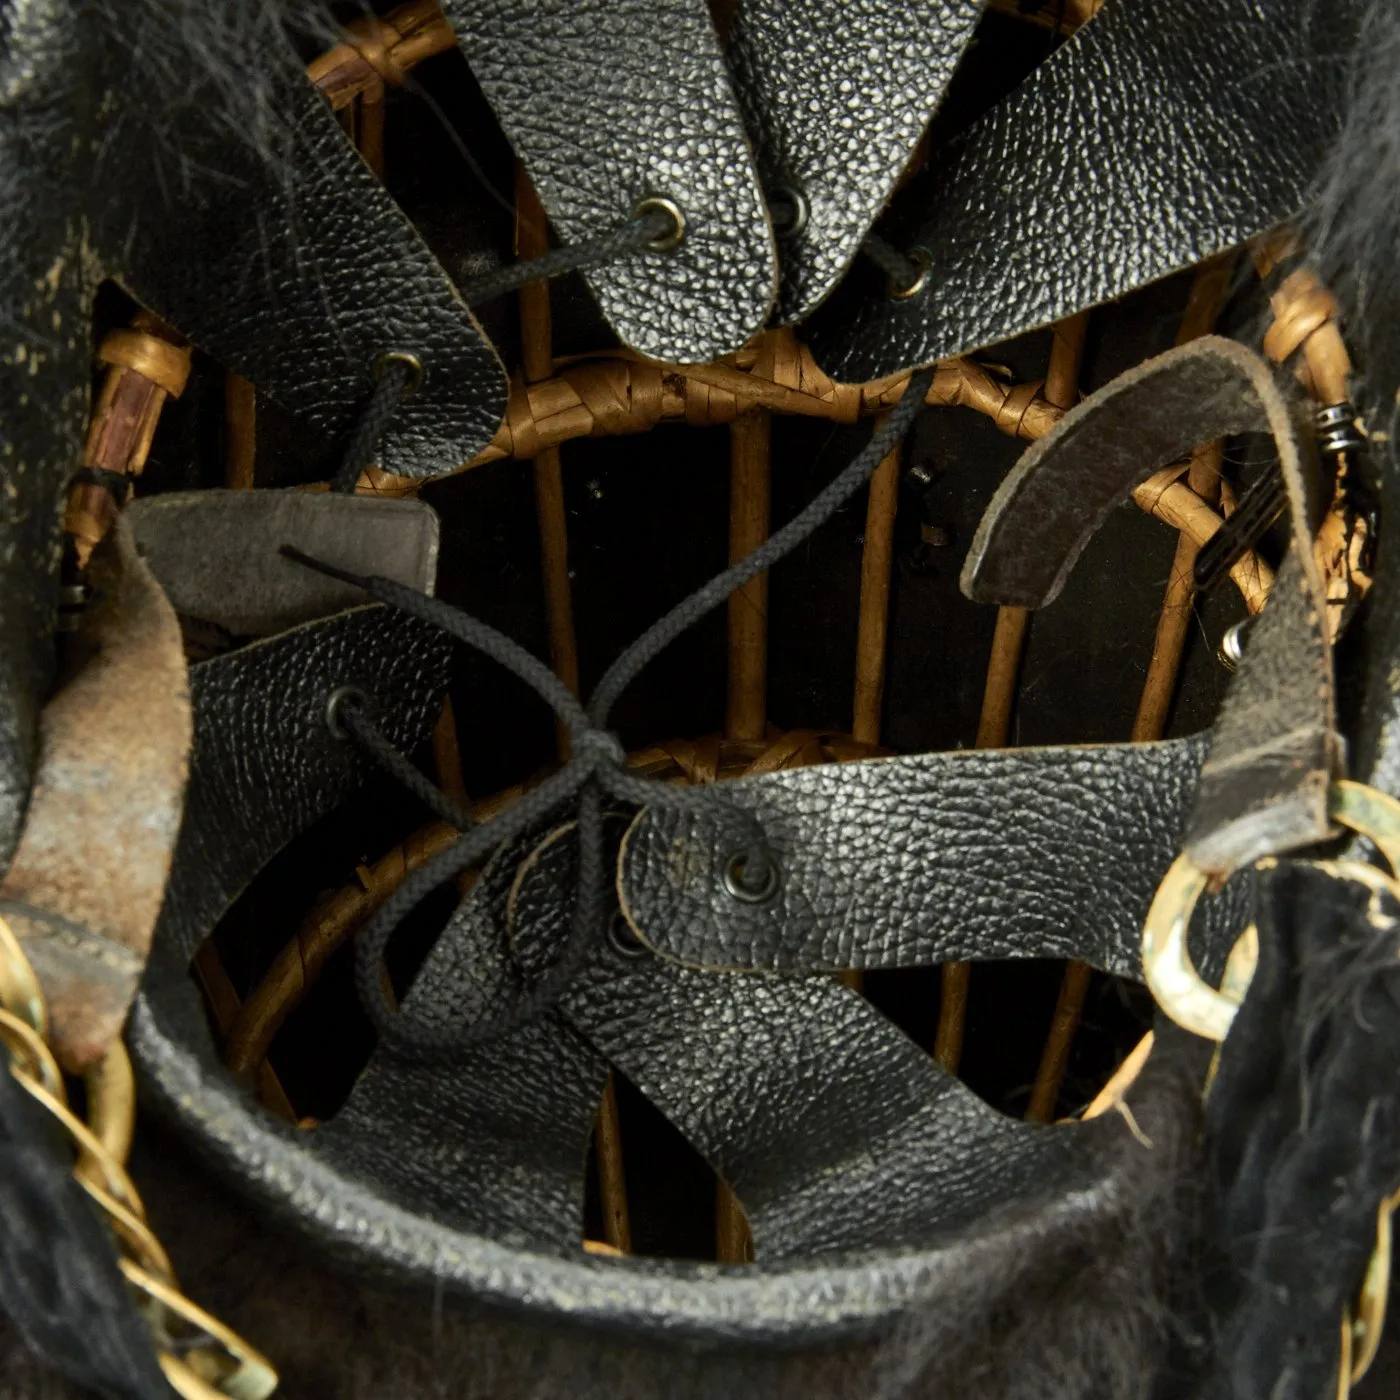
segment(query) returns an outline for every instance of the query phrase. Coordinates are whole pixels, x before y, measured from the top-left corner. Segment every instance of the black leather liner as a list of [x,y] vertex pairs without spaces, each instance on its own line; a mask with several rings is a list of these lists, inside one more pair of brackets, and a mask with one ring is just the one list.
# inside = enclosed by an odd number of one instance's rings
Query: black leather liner
[[[1120,976],[1139,979],[1142,924],[1158,884],[1178,852],[1208,740],[1199,737],[1158,743],[941,753],[800,769],[727,783],[719,800],[683,814],[648,808],[638,816],[624,843],[619,879],[623,908],[635,932],[661,956],[694,967],[798,971],[926,965],[951,960],[1058,956],[1077,958]],[[750,827],[725,816],[730,805],[758,819],[782,873],[778,892],[763,904],[740,901],[724,887],[725,868],[747,841]],[[1197,923],[1197,962],[1218,970],[1243,925],[1247,890],[1242,881],[1216,900],[1203,900]]]
[[445,0],[444,6],[475,75],[527,170],[562,243],[576,244],[618,228],[645,196],[667,196],[685,211],[687,237],[674,253],[642,253],[586,274],[606,317],[622,341],[650,357],[671,362],[704,362],[738,349],[765,323],[777,291],[777,256],[748,141],[705,0],[607,0],[607,4],[562,0]]
[[[1066,414],[1049,434],[1029,448],[999,488],[976,531],[963,571],[962,588],[973,600],[1034,607],[1053,601],[1087,541],[1113,508],[1154,471],[1206,442],[1240,432],[1267,432],[1273,437],[1289,499],[1295,540],[1309,540],[1308,487],[1292,416],[1268,366],[1243,345],[1209,335],[1156,357],[1114,380]],[[1221,877],[1265,855],[1282,853],[1328,838],[1327,789],[1340,761],[1340,741],[1335,734],[1331,657],[1321,579],[1311,549],[1290,549],[1217,721],[1185,840],[1192,858]]]
[[776,319],[785,324],[809,315],[847,269],[913,153],[944,92],[979,17],[982,0],[746,0],[738,12],[726,51],[766,190],[797,189],[809,207],[805,229],[780,239],[781,283]]
[[431,729],[445,692],[451,645],[442,632],[378,604],[311,623],[189,668],[195,734],[184,818],[156,937],[191,958],[231,903],[278,850],[345,799],[364,780],[369,764],[354,744],[334,738],[326,723],[327,698],[338,686],[357,685],[377,702],[379,725],[400,748],[412,748]]
[[931,259],[925,291],[902,302],[884,297],[877,276],[865,276],[830,299],[805,331],[820,365],[839,380],[862,382],[1004,340],[1115,297],[1234,246],[1296,214],[1339,127],[1348,56],[1355,39],[1361,0],[1302,7],[1293,0],[1111,0],[1012,95],[932,160],[931,174],[907,192],[918,208],[900,208],[901,244],[926,247]]
[[[440,267],[350,146],[326,104],[307,82],[268,5],[160,5],[147,0],[0,0],[0,188],[5,198],[5,233],[0,242],[0,297],[8,329],[0,349],[0,467],[8,489],[0,495],[0,863],[10,859],[32,777],[37,711],[51,685],[62,491],[79,458],[91,380],[91,303],[100,278],[114,277],[200,347],[237,369],[332,441],[346,432],[369,393],[372,361],[387,348],[412,351],[426,367],[423,391],[400,409],[384,444],[383,465],[407,475],[433,474],[468,460],[490,440],[505,410],[504,370]],[[228,64],[237,64],[238,84],[228,83]]]

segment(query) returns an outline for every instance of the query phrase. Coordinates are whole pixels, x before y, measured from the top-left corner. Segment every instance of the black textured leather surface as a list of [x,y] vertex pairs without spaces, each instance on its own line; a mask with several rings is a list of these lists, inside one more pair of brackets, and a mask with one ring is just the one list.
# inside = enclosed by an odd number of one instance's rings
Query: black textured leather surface
[[893,189],[940,100],[980,15],[981,0],[746,0],[738,12],[726,50],[766,191],[797,190],[807,202],[806,228],[779,239],[781,278],[776,320],[784,324],[808,316],[842,276]]
[[[625,916],[638,935],[660,955],[692,967],[786,971],[926,965],[951,960],[1060,956],[1078,958],[1115,974],[1140,980],[1141,927],[1157,885],[1179,850],[1207,741],[1201,737],[1164,743],[942,753],[801,769],[728,782],[719,800],[682,814],[651,808],[638,815],[622,850],[619,884]],[[725,817],[730,805],[757,818],[782,873],[779,891],[766,903],[746,903],[729,894],[723,878],[731,857],[744,849],[749,828]],[[1199,966],[1217,971],[1244,924],[1247,887],[1240,881],[1217,900],[1202,901],[1193,942]]]
[[247,4],[166,6],[145,0],[0,0],[0,185],[7,213],[0,235],[0,301],[7,327],[0,353],[0,466],[8,488],[0,496],[0,862],[11,855],[33,768],[36,715],[51,682],[61,493],[78,460],[91,378],[89,310],[99,279],[112,276],[199,346],[240,371],[331,440],[346,432],[369,392],[372,362],[383,349],[412,350],[426,366],[423,392],[404,403],[387,437],[382,461],[396,473],[427,475],[465,462],[491,439],[505,408],[505,377],[493,352],[420,238],[355,154],[322,98],[310,87],[278,25],[279,7]]
[[[576,1254],[582,1234],[586,1153],[607,1069],[604,1061],[567,1026],[547,1017],[500,1040],[480,1046],[449,1065],[417,1063],[384,1050],[375,1053],[341,1111],[306,1143],[319,1159],[390,1194],[398,1204],[437,1222],[524,1247]],[[533,843],[513,843],[497,854],[461,904],[423,965],[401,1005],[416,1022],[460,1028],[499,1012],[521,991],[504,943],[505,906],[518,863]]]
[[838,379],[860,382],[1000,341],[1122,294],[1246,240],[1296,213],[1339,127],[1348,52],[1355,39],[1360,0],[1302,9],[1290,0],[1186,0],[1166,7],[1151,0],[1109,0],[1103,9],[1012,95],[931,161],[930,173],[897,200],[901,246],[920,245],[931,253],[926,291],[905,301],[888,300],[874,274],[854,278],[813,319],[806,332],[820,365]]
[[440,632],[388,608],[371,605],[306,625],[189,668],[195,735],[184,819],[155,940],[178,946],[188,961],[240,891],[279,849],[346,798],[370,771],[357,746],[333,737],[326,723],[327,697],[340,686],[357,685],[377,702],[379,726],[399,748],[409,749],[422,740],[436,718],[447,683],[451,644]]
[[[632,956],[606,944],[560,1002],[560,1011],[670,1119],[737,1192],[753,1232],[756,1258],[768,1261],[809,1260],[827,1253],[924,1245],[975,1219],[987,1229],[997,1208],[1040,1191],[1072,1170],[1073,1153],[1085,1136],[1016,1123],[981,1102],[859,996],[825,978],[793,978],[690,971],[667,965],[643,950]],[[559,947],[569,928],[576,877],[574,829],[556,831],[523,866],[510,902],[510,931],[516,945]]]
[[[1205,442],[1242,432],[1268,432],[1273,438],[1290,505],[1294,539],[1309,539],[1308,489],[1293,419],[1268,366],[1243,345],[1209,335],[1156,357],[1115,380],[1078,405],[1025,453],[997,491],[976,531],[963,571],[962,588],[973,600],[1037,608],[1053,600],[1088,540],[1112,508],[1153,472]],[[1327,788],[1340,759],[1334,728],[1331,658],[1321,580],[1311,549],[1291,549],[1216,722],[1186,838],[1193,860],[1221,877],[1265,855],[1296,849],[1328,837]]]
[[648,356],[670,362],[705,362],[740,348],[764,324],[776,294],[776,251],[745,131],[705,0],[538,0],[526,6],[506,0],[446,0],[444,6],[475,75],[536,187],[561,242],[578,244],[625,224],[639,200],[656,195],[674,200],[686,214],[686,239],[672,254],[643,253],[586,274],[604,314],[622,341]]
[[133,501],[125,510],[139,551],[179,615],[213,624],[236,637],[265,636],[363,604],[364,591],[280,555],[284,544],[352,573],[376,574],[428,594],[434,591],[439,541],[438,516],[426,502],[327,492],[207,489],[193,492],[170,492]]
[[[156,949],[128,1036],[143,1072],[147,1100],[177,1122],[219,1169],[280,1219],[362,1270],[385,1271],[449,1291],[568,1316],[579,1323],[627,1328],[668,1340],[812,1343],[853,1338],[885,1330],[916,1298],[936,1312],[940,1297],[960,1296],[969,1278],[984,1277],[1018,1238],[1029,1250],[1064,1251],[1121,1213],[1141,1164],[1126,1124],[1114,1114],[1086,1127],[1096,1138],[1098,1172],[1090,1168],[1072,1189],[1039,1197],[997,1231],[965,1229],[932,1249],[891,1252],[875,1258],[730,1269],[635,1258],[612,1260],[524,1252],[405,1211],[389,1191],[333,1170],[306,1150],[306,1137],[257,1108],[216,1065],[204,1014],[184,966],[168,947]],[[1154,1057],[1133,1093],[1133,1112],[1144,1133],[1156,1143],[1179,1131],[1195,1096],[1166,1092]]]

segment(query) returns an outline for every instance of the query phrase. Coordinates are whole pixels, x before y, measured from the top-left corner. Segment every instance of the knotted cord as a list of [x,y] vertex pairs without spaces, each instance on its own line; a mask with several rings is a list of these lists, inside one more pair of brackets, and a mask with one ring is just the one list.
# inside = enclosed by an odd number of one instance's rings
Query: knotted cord
[[[772,567],[828,520],[867,480],[909,428],[930,386],[933,370],[914,376],[902,398],[856,457],[807,506],[755,550],[720,573],[665,614],[625,650],[607,670],[585,708],[544,663],[506,635],[446,603],[386,578],[350,573],[284,545],[284,556],[364,590],[369,596],[438,627],[511,671],[548,703],[570,734],[572,756],[562,768],[490,821],[470,829],[408,877],[366,925],[356,942],[356,981],[359,997],[386,1046],[418,1058],[448,1059],[474,1045],[506,1034],[552,1007],[594,949],[605,924],[607,884],[603,858],[603,795],[621,803],[691,809],[700,803],[725,800],[712,789],[681,790],[628,772],[624,748],[606,726],[617,700],[645,666],[691,626],[750,579]],[[415,1023],[392,1005],[380,975],[381,959],[396,926],[430,892],[577,799],[579,862],[573,918],[563,949],[549,970],[505,1011],[464,1028],[435,1028]],[[758,823],[737,813],[752,826],[747,844],[733,866],[741,886],[755,893],[776,887],[774,860]],[[338,708],[346,732],[365,743],[378,760],[400,776],[407,762],[374,728],[362,703]],[[408,784],[419,792],[426,781],[417,771]],[[428,804],[443,813],[436,796]]]

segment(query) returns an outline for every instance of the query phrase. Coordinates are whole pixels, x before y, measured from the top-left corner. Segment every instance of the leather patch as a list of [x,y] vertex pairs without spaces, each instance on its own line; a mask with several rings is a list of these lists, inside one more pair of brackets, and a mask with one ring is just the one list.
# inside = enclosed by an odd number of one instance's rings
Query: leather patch
[[874,270],[851,278],[810,323],[806,335],[821,366],[840,381],[863,382],[1005,340],[1128,292],[1246,241],[1297,213],[1340,127],[1349,60],[1363,3],[1347,0],[1302,13],[1292,0],[1184,0],[1166,7],[1141,0],[1114,0],[1085,25],[1013,94],[932,159],[929,171],[896,200],[890,235],[901,247],[920,246],[930,254],[926,290],[906,300],[889,300]]
[[784,325],[809,315],[845,272],[913,153],[981,16],[981,0],[785,0],[745,0],[736,18],[726,51],[765,187],[770,195],[797,192],[800,226],[779,235],[781,280],[776,320]]
[[210,623],[236,637],[265,636],[363,604],[364,591],[287,560],[278,551],[286,544],[343,569],[382,576],[429,595],[435,584],[439,532],[437,514],[423,501],[292,490],[208,490],[162,494],[134,501],[125,512],[142,555],[181,617]]
[[91,655],[44,709],[40,722],[40,757],[24,829],[12,863],[0,889],[0,908],[20,939],[39,977],[50,1010],[52,1046],[65,1069],[78,1074],[98,1061],[119,1033],[141,976],[169,874],[181,818],[191,734],[190,702],[178,622],[161,589],[135,551],[128,526],[121,519],[91,559],[93,598],[75,642]]
[[446,0],[444,7],[471,67],[536,188],[562,244],[577,244],[620,227],[644,197],[666,197],[680,206],[686,218],[686,238],[671,254],[642,253],[585,274],[606,317],[624,343],[652,358],[673,363],[703,363],[741,348],[765,323],[777,292],[777,255],[749,144],[705,0],[610,0],[606,5],[564,0],[536,0],[525,7],[510,0]]
[[[622,848],[618,876],[623,912],[639,938],[662,957],[691,967],[793,972],[930,965],[952,960],[1068,956],[1139,981],[1141,928],[1155,890],[1178,851],[1206,745],[1199,737],[1163,743],[941,753],[807,768],[727,782],[713,800],[683,813],[657,808],[639,812]],[[766,902],[743,902],[725,888],[725,867],[747,842],[755,817],[782,873],[777,892]],[[1245,890],[1233,887],[1217,901],[1203,901],[1194,942],[1199,963],[1218,972],[1243,923]]]

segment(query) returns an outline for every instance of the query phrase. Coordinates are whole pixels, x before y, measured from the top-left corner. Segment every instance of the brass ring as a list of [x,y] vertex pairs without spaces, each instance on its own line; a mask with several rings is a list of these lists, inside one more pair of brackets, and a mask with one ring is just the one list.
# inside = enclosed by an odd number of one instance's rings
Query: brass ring
[[411,396],[419,392],[424,381],[425,371],[421,360],[413,353],[402,351],[386,351],[377,356],[372,367],[372,379],[377,384],[390,365],[397,363],[407,367],[409,374],[403,391],[406,396]]
[[888,286],[888,296],[894,300],[904,300],[914,297],[924,290],[927,283],[932,261],[932,255],[929,250],[920,246],[914,246],[909,249],[905,255],[907,259],[919,269],[917,277],[907,287],[898,288],[891,279]]
[[640,200],[634,210],[634,219],[640,220],[653,213],[663,213],[669,217],[673,225],[671,231],[646,242],[641,246],[647,251],[658,253],[668,253],[678,248],[686,236],[687,224],[684,212],[676,202],[666,197],[654,196]]
[[[1208,877],[1186,852],[1177,857],[1158,889],[1144,925],[1142,945],[1143,976],[1158,1005],[1181,1027],[1216,1042],[1226,1037],[1257,961],[1257,929],[1247,928],[1232,953],[1227,985],[1217,990],[1202,978],[1190,958],[1187,939],[1191,917]],[[1329,864],[1329,869],[1400,897],[1392,876],[1400,869],[1400,801],[1364,784],[1339,779],[1329,788],[1328,813],[1332,820],[1372,840],[1391,867],[1392,879],[1369,865],[1348,861]],[[1252,947],[1243,946],[1253,933]]]

